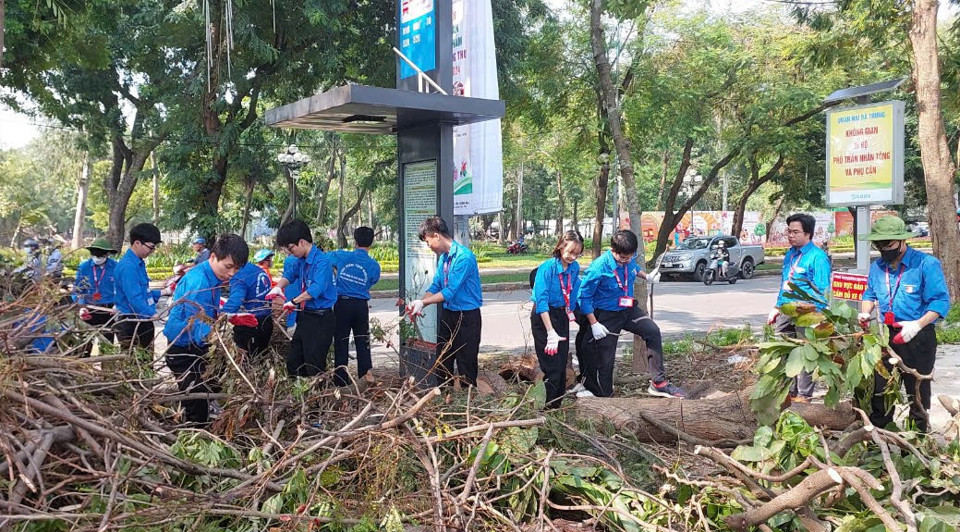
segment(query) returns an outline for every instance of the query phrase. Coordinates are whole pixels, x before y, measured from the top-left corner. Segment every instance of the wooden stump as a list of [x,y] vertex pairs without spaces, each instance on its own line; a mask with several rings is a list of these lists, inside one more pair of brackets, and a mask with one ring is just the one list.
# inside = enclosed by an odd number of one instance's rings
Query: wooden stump
[[502,365],[497,372],[501,377],[507,380],[516,379],[528,382],[534,382],[543,378],[543,373],[540,369],[538,360],[535,354],[526,354],[512,359]]

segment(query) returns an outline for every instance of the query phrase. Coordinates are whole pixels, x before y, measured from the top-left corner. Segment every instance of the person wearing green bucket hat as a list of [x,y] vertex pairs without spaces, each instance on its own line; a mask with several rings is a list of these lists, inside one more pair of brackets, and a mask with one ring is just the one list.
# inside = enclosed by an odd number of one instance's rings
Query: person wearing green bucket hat
[[[79,318],[90,326],[102,327],[110,323],[115,315],[113,308],[116,301],[115,290],[115,270],[118,262],[108,256],[118,252],[105,238],[96,240],[86,248],[90,253],[91,257],[80,264],[77,268],[72,299],[80,305],[79,311]],[[113,337],[112,331],[105,328],[111,341]]]
[[[906,240],[917,236],[908,231],[903,220],[895,216],[885,216],[875,221],[867,238],[882,256],[870,266],[867,285],[861,304],[860,323],[866,327],[877,310],[882,327],[887,327],[891,341],[891,348],[907,367],[925,375],[933,372],[936,357],[937,343],[934,323],[950,311],[950,300],[940,260],[907,246]],[[931,405],[931,382],[928,378],[919,383],[920,398],[915,397],[916,378],[906,373],[901,373],[910,406],[910,418],[919,430],[925,432],[929,429],[927,414]],[[891,383],[879,373],[875,373],[874,395],[871,399],[871,423],[882,428],[893,421],[893,411],[886,409],[884,391]],[[882,363],[890,370],[890,362],[885,358]]]

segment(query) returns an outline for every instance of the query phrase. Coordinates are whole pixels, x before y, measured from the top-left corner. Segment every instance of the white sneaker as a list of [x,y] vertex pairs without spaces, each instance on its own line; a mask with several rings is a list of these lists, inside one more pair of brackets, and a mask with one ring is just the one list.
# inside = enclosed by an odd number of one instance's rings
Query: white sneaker
[[590,391],[586,389],[583,389],[575,393],[578,398],[592,397],[596,396]]

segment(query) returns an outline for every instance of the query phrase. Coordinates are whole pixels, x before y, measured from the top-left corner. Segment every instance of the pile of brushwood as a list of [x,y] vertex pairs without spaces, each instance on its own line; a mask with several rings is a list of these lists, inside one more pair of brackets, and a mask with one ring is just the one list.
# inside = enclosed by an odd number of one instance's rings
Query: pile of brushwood
[[[230,343],[228,325],[217,325],[209,372],[220,377],[221,391],[206,397],[218,400],[225,411],[205,430],[182,427],[177,401],[197,394],[178,392],[159,362],[115,349],[102,334],[72,320],[75,310],[59,301],[44,306],[36,292],[5,300],[0,309],[0,530],[401,530],[749,530],[952,530],[960,517],[960,448],[955,438],[884,430],[865,423],[856,408],[841,401],[851,395],[850,361],[877,346],[884,353],[883,340],[854,327],[856,318],[839,309],[817,313],[835,328],[827,335],[761,345],[758,386],[735,395],[690,400],[618,399],[567,400],[562,411],[543,413],[543,383],[511,382],[500,393],[480,395],[473,390],[419,390],[394,372],[378,371],[376,385],[328,386],[324,378],[287,380],[278,355],[257,362],[246,361]],[[770,409],[798,365],[831,376],[830,385],[841,387],[829,400],[839,411],[827,425],[848,422],[838,430],[809,423],[802,405]],[[694,417],[711,402],[740,403],[742,434],[722,438],[700,428],[714,421]],[[22,346],[25,310],[41,311],[56,329],[56,349],[38,356]],[[843,374],[821,365],[828,358]]]

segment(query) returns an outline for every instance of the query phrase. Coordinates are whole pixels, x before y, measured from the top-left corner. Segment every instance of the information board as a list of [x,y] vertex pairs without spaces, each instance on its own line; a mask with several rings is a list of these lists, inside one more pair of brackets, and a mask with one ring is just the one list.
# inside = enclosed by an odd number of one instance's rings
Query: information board
[[[424,72],[436,69],[436,22],[434,0],[401,0],[399,18],[399,50]],[[400,59],[399,64],[401,80],[407,78],[417,73],[406,61]]]
[[867,286],[868,275],[847,273],[833,272],[831,285],[832,289],[832,294],[834,298],[854,301],[861,301]]
[[827,205],[842,206],[903,203],[904,127],[904,104],[901,100],[884,102],[829,111],[827,115],[826,171],[827,175]]
[[[432,282],[436,270],[437,256],[425,243],[419,240],[419,227],[422,221],[437,213],[437,160],[429,160],[403,164],[403,184],[404,236],[405,246],[403,250],[405,267],[404,288],[405,297],[407,302],[422,298]],[[420,337],[427,342],[437,342],[438,305],[431,305],[423,309],[423,316],[418,322]]]

